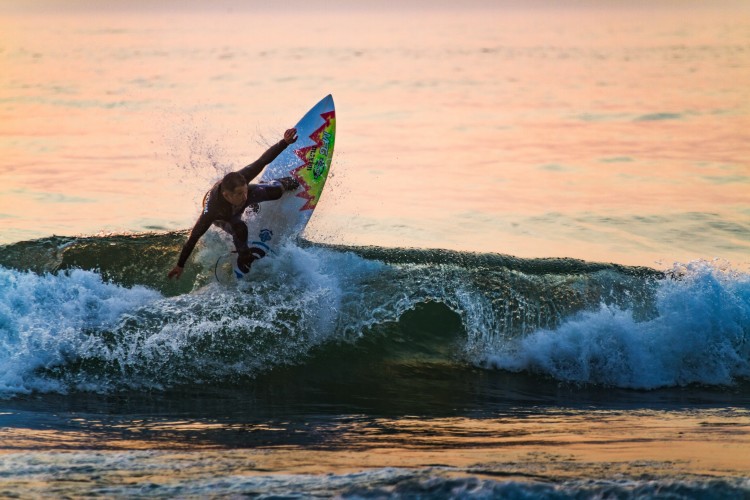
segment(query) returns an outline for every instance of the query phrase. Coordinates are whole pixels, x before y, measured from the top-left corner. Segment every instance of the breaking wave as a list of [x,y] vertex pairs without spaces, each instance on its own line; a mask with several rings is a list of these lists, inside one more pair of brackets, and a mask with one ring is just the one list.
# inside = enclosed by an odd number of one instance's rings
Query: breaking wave
[[502,255],[418,249],[392,249],[289,244],[278,257],[257,262],[249,280],[229,286],[216,281],[213,270],[217,257],[226,252],[226,243],[210,236],[191,260],[179,284],[165,280],[186,235],[181,233],[120,235],[85,238],[49,238],[0,247],[0,365],[9,368],[0,373],[0,395],[7,397],[31,392],[110,391],[122,389],[164,389],[185,384],[241,384],[277,367],[309,363],[315,357],[344,361],[352,345],[361,347],[377,371],[377,359],[386,358],[436,371],[448,366],[470,366],[538,374],[560,381],[644,389],[692,384],[729,385],[750,377],[750,277],[714,263],[697,262],[675,267],[668,272],[564,259],[519,259]]

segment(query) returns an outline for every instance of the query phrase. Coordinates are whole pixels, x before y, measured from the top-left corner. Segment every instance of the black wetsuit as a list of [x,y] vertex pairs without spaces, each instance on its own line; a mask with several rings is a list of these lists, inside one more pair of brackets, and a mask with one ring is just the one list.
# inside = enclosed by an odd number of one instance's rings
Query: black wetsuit
[[[232,235],[236,249],[240,252],[247,249],[248,230],[241,218],[245,210],[251,206],[256,212],[260,202],[281,198],[285,188],[280,183],[264,184],[252,184],[248,186],[248,196],[246,202],[241,206],[235,207],[225,199],[221,192],[220,182],[216,183],[204,196],[202,212],[192,230],[189,238],[183,247],[178,262],[178,267],[183,267],[198,241],[214,223]],[[238,171],[248,183],[254,178],[287,147],[287,143],[283,140],[272,146],[257,160]]]

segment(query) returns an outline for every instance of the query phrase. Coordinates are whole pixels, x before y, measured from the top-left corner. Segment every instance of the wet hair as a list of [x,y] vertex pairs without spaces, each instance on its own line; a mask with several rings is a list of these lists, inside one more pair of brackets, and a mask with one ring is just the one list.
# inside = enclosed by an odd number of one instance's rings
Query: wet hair
[[243,175],[238,172],[230,172],[223,177],[220,186],[221,191],[230,192],[234,191],[238,187],[243,185],[247,185],[247,182]]

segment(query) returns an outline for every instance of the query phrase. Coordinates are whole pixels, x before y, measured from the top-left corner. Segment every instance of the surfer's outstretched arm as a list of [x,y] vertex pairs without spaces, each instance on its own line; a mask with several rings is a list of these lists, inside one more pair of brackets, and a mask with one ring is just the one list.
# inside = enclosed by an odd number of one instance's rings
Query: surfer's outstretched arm
[[293,128],[285,131],[283,139],[271,147],[254,162],[239,170],[239,173],[243,175],[248,183],[252,181],[263,169],[267,165],[273,161],[280,154],[285,150],[287,146],[297,141],[297,130]]
[[212,224],[212,220],[203,213],[199,218],[192,230],[190,235],[183,247],[176,266],[169,272],[167,277],[170,279],[174,277],[178,279],[183,272],[184,268],[186,262],[200,238],[205,234]]

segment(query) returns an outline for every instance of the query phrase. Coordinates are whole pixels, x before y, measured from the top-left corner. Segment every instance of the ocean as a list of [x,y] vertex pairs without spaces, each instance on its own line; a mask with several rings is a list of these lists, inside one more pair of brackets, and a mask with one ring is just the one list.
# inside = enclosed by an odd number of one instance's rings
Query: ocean
[[[430,4],[413,0],[402,5],[326,2],[182,4],[7,2],[0,11],[0,497],[309,498],[750,498],[750,114],[750,10],[739,2],[708,6],[695,2],[625,5],[615,2]],[[198,214],[203,194],[221,175],[252,162],[328,92],[337,103],[337,133],[331,178],[306,231],[275,257],[256,262],[250,279],[232,285],[216,280],[215,261],[231,249],[231,241],[216,229],[205,234],[178,281],[166,279]]]

